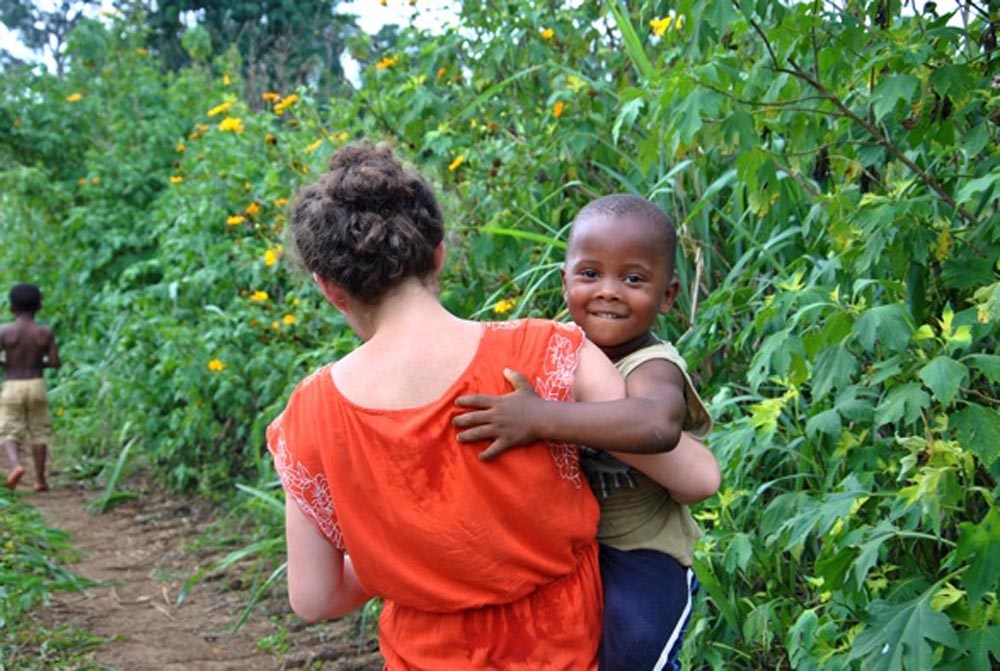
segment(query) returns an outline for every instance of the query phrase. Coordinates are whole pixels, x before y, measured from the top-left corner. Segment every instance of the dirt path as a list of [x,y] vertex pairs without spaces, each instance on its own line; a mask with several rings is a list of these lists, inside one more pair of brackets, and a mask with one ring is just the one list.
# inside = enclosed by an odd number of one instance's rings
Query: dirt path
[[48,525],[70,534],[73,545],[82,551],[84,559],[68,568],[100,584],[81,593],[56,593],[44,617],[51,626],[66,625],[104,638],[106,642],[88,655],[96,665],[118,671],[249,671],[302,668],[336,671],[381,671],[381,657],[373,650],[361,650],[357,629],[357,617],[350,617],[334,623],[305,627],[289,612],[286,599],[275,597],[258,606],[244,626],[234,633],[230,632],[248,599],[239,565],[196,586],[179,607],[176,596],[186,580],[200,568],[226,554],[216,549],[192,549],[209,526],[211,509],[203,504],[164,496],[131,500],[100,516],[86,512],[87,496],[79,486],[59,484],[50,492],[27,494],[28,501],[42,512]]

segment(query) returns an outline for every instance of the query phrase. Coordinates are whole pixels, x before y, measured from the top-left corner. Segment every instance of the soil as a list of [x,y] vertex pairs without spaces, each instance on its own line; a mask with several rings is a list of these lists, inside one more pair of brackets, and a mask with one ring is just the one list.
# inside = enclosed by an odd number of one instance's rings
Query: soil
[[88,667],[128,671],[269,671],[277,669],[321,669],[329,671],[382,671],[382,661],[371,635],[360,635],[360,612],[331,623],[307,626],[290,612],[283,586],[257,604],[245,624],[233,631],[249,601],[249,566],[236,564],[197,583],[178,606],[178,595],[187,580],[201,569],[226,556],[234,548],[222,549],[211,542],[215,509],[201,501],[148,492],[98,515],[87,512],[87,502],[98,494],[86,491],[80,484],[55,481],[50,492],[33,492],[30,475],[19,485],[27,500],[41,511],[48,526],[65,531],[83,558],[67,568],[98,583],[85,591],[56,593],[41,618],[48,628],[65,626],[100,637],[104,642],[86,653]]

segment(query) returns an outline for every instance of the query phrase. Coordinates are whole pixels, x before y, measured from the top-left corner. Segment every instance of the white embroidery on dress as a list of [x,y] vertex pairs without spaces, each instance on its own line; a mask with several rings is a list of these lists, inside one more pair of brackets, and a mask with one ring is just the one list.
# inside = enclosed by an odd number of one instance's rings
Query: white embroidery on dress
[[272,450],[275,469],[288,496],[294,500],[306,516],[315,523],[325,537],[338,549],[344,551],[344,546],[341,530],[335,519],[335,509],[329,493],[327,478],[323,473],[313,474],[300,462],[293,462],[285,440],[283,420],[284,413],[274,422],[277,430],[276,444]]
[[507,321],[487,322],[486,327],[490,329],[499,331],[502,330],[515,330],[521,327],[524,323],[524,319],[516,319]]
[[[541,398],[563,402],[572,401],[572,386],[579,355],[579,347],[574,347],[571,339],[559,333],[555,333],[550,337],[541,375],[536,377],[535,388]],[[549,441],[549,448],[561,476],[573,483],[576,488],[580,488],[582,484],[578,447],[574,444]],[[564,330],[572,331],[576,328],[571,325],[560,325]]]

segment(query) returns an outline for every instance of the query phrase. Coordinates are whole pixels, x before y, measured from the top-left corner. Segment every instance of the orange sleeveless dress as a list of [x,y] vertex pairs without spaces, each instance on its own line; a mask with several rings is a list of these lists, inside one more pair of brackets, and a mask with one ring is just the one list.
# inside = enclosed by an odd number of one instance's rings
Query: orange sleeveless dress
[[577,327],[539,319],[484,324],[481,342],[472,363],[440,399],[421,407],[402,410],[379,410],[356,406],[338,392],[328,364],[298,384],[282,414],[268,427],[268,444],[284,489],[333,545],[349,554],[359,580],[368,592],[384,598],[378,638],[388,671],[540,670],[595,671],[601,628],[602,596],[595,538],[599,509],[580,471],[576,445],[541,444],[514,449],[487,463],[477,459],[483,444],[458,444],[451,419],[461,411],[453,403],[461,394],[506,394],[510,387],[502,375],[505,366],[524,372],[542,398],[571,401],[573,377],[584,335]]

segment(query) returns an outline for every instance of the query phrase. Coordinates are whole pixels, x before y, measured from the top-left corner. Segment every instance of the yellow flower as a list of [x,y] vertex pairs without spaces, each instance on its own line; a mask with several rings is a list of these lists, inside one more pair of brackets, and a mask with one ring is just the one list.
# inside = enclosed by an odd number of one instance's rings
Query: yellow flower
[[223,79],[223,85],[225,86],[229,86],[230,84],[230,77],[228,74],[224,74]]
[[280,328],[280,323],[276,320],[272,322],[272,328],[275,330],[279,330]]
[[399,62],[400,56],[396,55],[391,57],[387,56],[383,58],[374,65],[377,70],[382,70],[387,69]]
[[677,15],[675,23],[675,30],[681,30],[683,26],[684,22],[684,15]]
[[348,140],[349,136],[348,132],[344,131],[335,136],[335,139],[340,142],[344,142],[344,141]]
[[210,371],[215,372],[221,372],[225,368],[225,364],[219,359],[215,358],[208,362],[207,367]]
[[265,251],[264,258],[264,264],[269,267],[274,265],[278,259],[278,253],[273,249],[269,249]]
[[464,155],[459,155],[449,164],[448,169],[449,171],[453,172],[456,170],[464,163],[465,159]]
[[544,40],[551,40],[554,36],[554,30],[550,28],[546,28],[541,31],[541,38]]
[[175,148],[175,149],[178,153],[182,153],[186,151],[186,146],[182,143],[178,143]]
[[220,131],[229,131],[237,133],[241,133],[244,131],[244,127],[241,122],[241,119],[233,117],[227,117],[219,123],[218,127]]
[[295,324],[297,320],[295,315],[291,314],[285,314],[282,320],[286,325],[291,325]]
[[308,153],[312,153],[321,146],[322,142],[322,138],[321,138],[308,145],[304,150]]
[[245,222],[246,218],[241,215],[232,215],[227,218],[227,225],[232,226],[236,226],[241,224]]
[[252,293],[249,297],[251,301],[259,302],[263,302],[269,300],[269,296],[267,292],[261,290],[257,290]]
[[280,95],[275,92],[262,92],[262,100],[269,102],[275,102],[280,99]]
[[94,185],[99,185],[101,182],[101,178],[99,177],[93,177],[90,182]]
[[565,107],[563,101],[555,101],[553,108],[552,113],[555,118],[560,118],[563,113]]
[[650,25],[655,36],[663,36],[669,28],[673,20],[673,16],[668,16],[664,18],[657,18],[650,21]]
[[81,100],[83,96],[79,93],[74,93],[66,97],[66,101],[73,103],[77,102]]
[[504,314],[514,308],[517,302],[517,298],[508,298],[502,300],[495,304],[493,310],[495,314]]
[[169,178],[170,183],[173,184],[179,184],[183,182],[183,177],[178,175],[174,175]]
[[141,56],[147,56],[149,53],[147,49],[143,48],[138,48],[135,53]]
[[78,186],[85,186],[88,180],[84,177],[80,177],[77,182]]
[[245,213],[249,216],[254,216],[260,212],[260,205],[255,201],[248,205],[245,209]]
[[274,111],[276,115],[282,115],[287,108],[294,104],[297,100],[297,94],[292,94],[277,102],[274,107]]
[[286,203],[288,202],[286,198],[279,198],[275,200],[275,206],[279,207],[283,207],[288,204]]
[[56,412],[57,417],[61,417],[64,415],[65,411],[63,407],[59,407]]
[[209,110],[207,114],[210,117],[219,115],[224,113],[229,110],[232,106],[234,102],[225,102]]
[[206,132],[209,128],[209,126],[202,124],[196,124],[196,130],[202,133]]
[[387,5],[387,0],[380,0],[380,2],[381,6],[386,7]]
[[436,74],[437,79],[442,79],[445,75],[447,71],[445,67],[441,67],[437,72],[437,76]]

